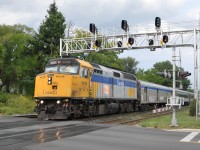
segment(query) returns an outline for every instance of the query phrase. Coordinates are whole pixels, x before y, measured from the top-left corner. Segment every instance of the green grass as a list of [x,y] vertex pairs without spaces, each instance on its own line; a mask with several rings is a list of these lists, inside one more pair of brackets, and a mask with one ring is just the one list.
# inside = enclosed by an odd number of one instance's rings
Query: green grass
[[200,129],[200,120],[196,121],[196,117],[189,116],[189,111],[188,109],[183,111],[177,112],[176,113],[177,122],[178,126],[176,127],[170,127],[172,118],[172,113],[169,115],[159,117],[155,118],[151,118],[147,120],[145,120],[139,123],[140,126],[145,127],[159,128],[164,129],[176,129],[185,128]]
[[33,113],[34,107],[35,105],[35,101],[30,98],[32,97],[28,97],[20,95],[7,95],[7,101],[4,103],[0,103],[0,113],[1,115],[5,115],[22,114],[26,114]]

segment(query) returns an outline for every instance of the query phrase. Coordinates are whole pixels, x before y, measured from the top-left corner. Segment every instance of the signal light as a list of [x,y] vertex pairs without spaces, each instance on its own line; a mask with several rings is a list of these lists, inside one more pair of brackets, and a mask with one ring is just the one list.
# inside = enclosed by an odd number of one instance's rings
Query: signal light
[[[153,46],[154,44],[154,43],[153,39],[149,39],[149,46]],[[150,51],[155,51],[155,48],[150,48]]]
[[130,37],[128,39],[128,44],[133,45],[134,43],[134,38]]
[[121,24],[121,28],[126,31],[127,31],[128,27],[128,24],[126,20],[122,20]]
[[153,39],[149,39],[149,46],[155,45],[154,44],[154,43]]
[[51,85],[52,83],[52,77],[49,77],[48,80],[48,85]]
[[122,47],[122,41],[118,41],[117,44],[118,47]]
[[155,20],[155,26],[158,28],[160,28],[161,24],[161,18],[160,17],[156,17]]
[[99,47],[101,46],[101,42],[98,40],[96,40],[95,43],[96,46]]
[[90,23],[89,28],[90,32],[94,34],[95,34],[96,28],[94,23]]
[[187,71],[183,72],[178,71],[180,72],[177,73],[177,76],[182,78],[182,79],[186,78],[186,77],[191,75],[192,74]]
[[163,35],[163,40],[162,41],[166,44],[168,41],[168,36],[167,35]]

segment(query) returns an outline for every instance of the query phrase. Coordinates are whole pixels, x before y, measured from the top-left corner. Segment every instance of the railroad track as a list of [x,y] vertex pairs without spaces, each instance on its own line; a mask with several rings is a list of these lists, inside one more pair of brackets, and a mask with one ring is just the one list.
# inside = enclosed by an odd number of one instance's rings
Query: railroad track
[[[97,116],[86,118],[81,118],[75,120],[78,120],[83,121],[91,123],[104,124],[113,124],[118,125],[122,124],[133,125],[137,124],[142,121],[151,118],[153,118],[165,115],[172,113],[172,109],[165,111],[162,112],[152,113],[152,110],[150,110],[142,112],[133,112],[129,113],[115,114],[99,116]],[[17,117],[36,118],[38,116],[35,114],[28,114],[26,115],[14,115]],[[186,107],[182,107],[182,109],[177,109],[177,111],[181,111],[189,108],[187,107],[189,106],[184,106]]]
[[[110,119],[108,118],[100,121],[99,123],[106,124],[113,124],[118,125],[122,124],[131,125],[135,125],[144,120],[157,117],[167,115],[172,113],[172,110],[168,110],[166,111],[157,113],[153,113],[148,111],[149,112],[137,113],[127,114],[125,117],[125,115],[121,117],[111,118]],[[178,111],[182,111],[186,109],[188,109],[188,107],[185,107],[181,109],[176,110]]]
[[12,115],[15,117],[19,117],[32,118],[37,118],[37,114],[26,114],[20,115],[22,114],[18,114],[16,115]]
[[130,116],[138,116],[138,115],[150,113],[152,111],[147,111],[143,112],[132,112],[128,113],[116,114],[112,114],[99,116],[95,116],[88,118],[81,118],[77,120],[93,123],[105,123],[103,122],[108,123],[110,120],[111,122],[115,120],[118,121],[123,118],[126,118]]

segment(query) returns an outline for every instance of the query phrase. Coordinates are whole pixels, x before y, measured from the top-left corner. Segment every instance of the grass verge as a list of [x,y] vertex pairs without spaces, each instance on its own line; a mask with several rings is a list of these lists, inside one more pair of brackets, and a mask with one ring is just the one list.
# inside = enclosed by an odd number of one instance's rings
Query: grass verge
[[20,95],[6,95],[7,97],[7,101],[4,103],[0,103],[0,113],[1,115],[5,115],[22,114],[26,114],[33,113],[34,108],[35,104],[34,99],[33,101],[31,97],[28,97]]
[[171,127],[172,114],[171,114],[164,116],[153,118],[148,119],[141,122],[137,125],[144,127],[148,127],[164,129],[176,129],[185,128],[200,129],[200,120],[196,121],[196,117],[189,116],[189,109],[177,112],[176,113],[177,122],[178,126],[176,127]]

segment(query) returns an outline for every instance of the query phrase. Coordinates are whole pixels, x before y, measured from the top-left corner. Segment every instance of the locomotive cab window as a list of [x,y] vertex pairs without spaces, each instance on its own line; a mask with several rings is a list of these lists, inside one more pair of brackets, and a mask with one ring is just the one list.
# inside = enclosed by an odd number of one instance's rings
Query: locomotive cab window
[[57,60],[53,60],[49,61],[46,67],[45,68],[45,72],[58,72],[68,74],[78,74],[79,67],[79,63],[72,59],[66,60],[59,59]]
[[48,72],[52,71],[53,72],[58,70],[58,67],[55,65],[51,66],[46,66],[45,68],[45,72]]
[[60,72],[73,74],[77,74],[78,72],[78,70],[79,66],[77,65],[66,65],[68,66],[64,65],[62,66],[60,66]]

